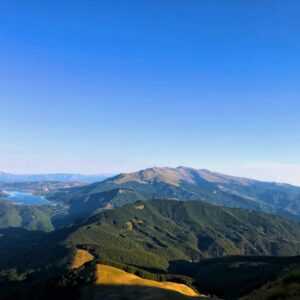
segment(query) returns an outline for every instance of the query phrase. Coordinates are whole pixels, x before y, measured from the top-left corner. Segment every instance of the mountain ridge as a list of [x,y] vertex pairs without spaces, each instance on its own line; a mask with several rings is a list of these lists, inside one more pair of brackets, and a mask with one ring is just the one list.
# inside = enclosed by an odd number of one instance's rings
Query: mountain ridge
[[[280,186],[286,186],[300,188],[300,187],[290,184],[282,182],[268,181],[257,180],[257,179],[240,176],[223,174],[223,173],[206,169],[199,169],[191,167],[182,166],[174,167],[176,168],[170,167],[163,167],[155,166],[152,167],[133,172],[124,172],[108,178],[104,180],[107,181],[116,178],[121,177],[125,177],[129,175],[138,174],[153,173],[153,174],[161,172],[177,172],[182,174],[186,171],[192,171],[197,172],[204,177],[206,176],[207,181],[214,182],[221,182],[221,180],[226,181],[234,180],[236,181],[247,183],[261,183],[274,184]],[[216,181],[217,178],[220,181]]]
[[[201,200],[213,204],[224,206],[245,208],[286,217],[291,219],[300,220],[300,187],[269,182],[265,182],[239,177],[230,176],[202,169],[199,170],[191,168],[181,167],[174,168],[164,167],[155,167],[130,173],[122,173],[112,177],[108,178],[101,182],[97,182],[86,186],[73,189],[67,189],[62,193],[49,195],[50,198],[58,197],[63,201],[70,203],[77,202],[81,199],[86,202],[90,196],[96,197],[97,193],[101,197],[101,193],[120,188],[130,190],[134,190],[138,193],[142,193],[146,195],[148,199],[160,198],[164,199],[191,200]],[[115,200],[114,208],[124,204],[124,200],[119,203]],[[140,199],[134,198],[134,201]]]

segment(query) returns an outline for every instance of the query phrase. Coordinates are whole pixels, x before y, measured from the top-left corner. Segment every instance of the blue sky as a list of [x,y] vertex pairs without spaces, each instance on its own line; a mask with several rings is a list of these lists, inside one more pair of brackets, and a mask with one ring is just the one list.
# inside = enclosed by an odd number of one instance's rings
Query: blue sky
[[65,171],[87,173],[130,171],[155,165],[164,166],[184,165],[221,171],[232,174],[255,177],[260,179],[285,181],[300,184],[300,34],[299,1],[226,1],[172,0],[55,1],[14,1],[2,0],[0,6],[0,170],[21,173]]

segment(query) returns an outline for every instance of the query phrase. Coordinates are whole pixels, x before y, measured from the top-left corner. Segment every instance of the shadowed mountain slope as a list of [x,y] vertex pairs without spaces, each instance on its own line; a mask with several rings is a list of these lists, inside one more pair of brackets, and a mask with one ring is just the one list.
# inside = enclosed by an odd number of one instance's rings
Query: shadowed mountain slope
[[276,280],[269,282],[259,289],[254,291],[247,296],[242,299],[244,300],[270,300],[274,299],[279,300],[287,300],[285,299],[294,300],[298,300],[300,297],[300,266],[287,270],[281,273]]

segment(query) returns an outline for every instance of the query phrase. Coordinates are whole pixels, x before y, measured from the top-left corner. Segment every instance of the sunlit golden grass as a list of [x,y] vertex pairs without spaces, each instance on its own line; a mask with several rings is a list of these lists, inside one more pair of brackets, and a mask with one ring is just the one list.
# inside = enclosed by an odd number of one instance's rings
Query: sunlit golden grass
[[92,261],[94,258],[94,256],[87,251],[86,250],[78,249],[77,249],[75,254],[73,260],[71,267],[73,269],[79,268],[87,262]]
[[133,226],[132,222],[128,221],[127,223],[126,221],[127,229],[129,230],[133,230]]
[[186,285],[172,282],[161,282],[150,280],[144,279],[117,268],[106,265],[98,264],[96,266],[96,275],[95,273],[96,280],[96,284],[101,285],[108,285],[113,286],[111,285],[122,286],[139,286],[150,287],[169,290],[178,292],[184,295],[191,296],[199,296],[195,291]]
[[144,205],[139,205],[135,206],[136,209],[143,210],[144,209]]

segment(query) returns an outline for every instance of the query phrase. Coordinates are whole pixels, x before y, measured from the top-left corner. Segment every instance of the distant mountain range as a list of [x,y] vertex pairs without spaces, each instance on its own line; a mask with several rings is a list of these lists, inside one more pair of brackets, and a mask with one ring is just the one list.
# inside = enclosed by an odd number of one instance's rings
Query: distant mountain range
[[[76,181],[65,182],[57,181],[21,181],[19,182],[0,182],[0,190],[13,190],[21,192],[26,192],[28,193],[42,195],[49,192],[53,190],[57,191],[61,189],[74,187],[87,185],[89,183],[85,183]],[[1,197],[1,191],[0,193],[0,199]]]
[[70,206],[70,213],[78,216],[80,211],[85,218],[104,208],[108,208],[119,207],[127,203],[133,202],[137,200],[154,199],[201,200],[213,204],[230,207],[244,208],[267,213],[286,217],[295,220],[300,220],[300,187],[284,184],[265,182],[249,179],[230,176],[206,170],[199,170],[185,167],[169,168],[155,167],[131,173],[123,173],[100,182],[93,183],[85,186],[61,190],[56,193],[49,193],[47,198],[61,201]]
[[0,172],[0,182],[10,183],[14,182],[37,181],[49,181],[72,182],[79,182],[90,183],[104,180],[105,179],[113,175],[109,174],[90,175],[74,174],[67,173],[45,174],[14,174],[2,172]]

